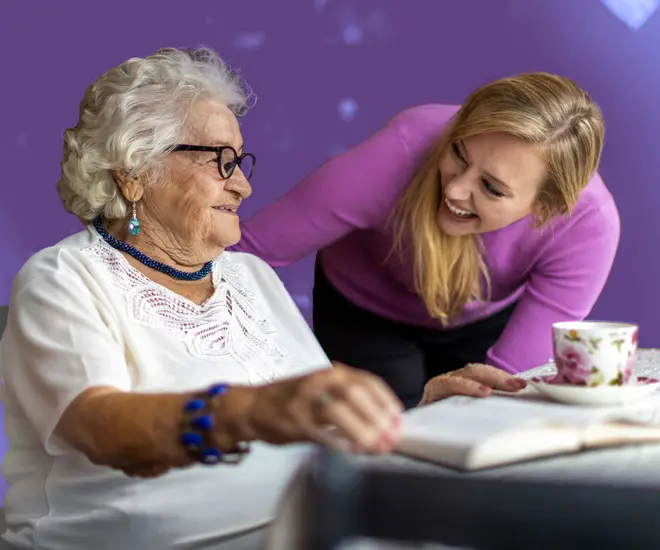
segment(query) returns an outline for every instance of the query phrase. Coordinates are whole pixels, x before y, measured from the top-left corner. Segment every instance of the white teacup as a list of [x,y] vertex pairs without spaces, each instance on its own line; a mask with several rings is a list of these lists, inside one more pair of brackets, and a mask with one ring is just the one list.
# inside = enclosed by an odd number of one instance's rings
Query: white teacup
[[554,358],[557,371],[556,382],[574,385],[594,387],[607,385],[612,386],[626,385],[631,379],[638,343],[638,326],[633,324],[583,321],[581,322],[563,322],[553,324],[553,340]]

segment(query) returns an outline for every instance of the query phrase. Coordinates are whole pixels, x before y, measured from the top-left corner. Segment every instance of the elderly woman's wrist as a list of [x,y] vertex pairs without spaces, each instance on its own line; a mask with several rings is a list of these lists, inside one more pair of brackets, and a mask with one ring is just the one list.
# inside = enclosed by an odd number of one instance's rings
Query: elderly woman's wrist
[[211,412],[215,421],[214,438],[219,448],[225,452],[234,450],[240,443],[252,441],[258,438],[251,427],[250,417],[255,397],[255,388],[244,386],[234,386],[229,388],[221,398],[213,401]]
[[249,441],[253,438],[246,421],[251,401],[251,392],[237,388],[231,388],[227,383],[217,383],[204,390],[188,396],[182,408],[180,443],[194,462],[210,465],[221,463],[239,463],[250,450]]

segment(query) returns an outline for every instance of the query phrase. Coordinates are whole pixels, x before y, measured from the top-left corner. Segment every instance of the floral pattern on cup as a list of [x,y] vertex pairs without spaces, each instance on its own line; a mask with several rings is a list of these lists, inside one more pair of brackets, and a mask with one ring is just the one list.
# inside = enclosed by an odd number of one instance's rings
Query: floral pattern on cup
[[628,382],[632,376],[634,366],[635,362],[635,354],[630,352],[627,363],[622,372],[622,384],[628,383]]
[[[620,386],[628,383],[632,376],[638,342],[638,328],[630,326],[616,330],[602,330],[599,323],[585,322],[585,330],[556,330],[554,336],[555,363],[557,368],[555,383],[594,387],[603,385]],[[630,333],[630,328],[634,328],[634,332]]]
[[555,355],[555,362],[558,372],[557,378],[562,380],[562,382],[577,385],[587,385],[592,374],[593,370],[588,352],[582,345],[575,345],[574,340],[567,338],[557,344]]

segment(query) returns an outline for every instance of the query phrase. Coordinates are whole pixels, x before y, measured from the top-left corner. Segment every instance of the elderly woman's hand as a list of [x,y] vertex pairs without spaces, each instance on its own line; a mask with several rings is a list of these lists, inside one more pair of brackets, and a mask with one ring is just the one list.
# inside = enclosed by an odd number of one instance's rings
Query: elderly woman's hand
[[[282,380],[256,388],[248,416],[249,427],[256,439],[276,444],[299,441],[314,441],[328,446],[343,440],[355,451],[378,453],[390,451],[398,440],[403,406],[388,386],[374,375],[335,363],[334,368],[321,371],[298,378]],[[327,428],[334,428],[330,436]]]
[[526,382],[492,366],[481,364],[470,364],[465,367],[431,379],[426,384],[423,395],[419,405],[424,405],[455,395],[463,395],[477,397],[485,397],[491,394],[493,389],[508,392],[516,392],[526,387]]

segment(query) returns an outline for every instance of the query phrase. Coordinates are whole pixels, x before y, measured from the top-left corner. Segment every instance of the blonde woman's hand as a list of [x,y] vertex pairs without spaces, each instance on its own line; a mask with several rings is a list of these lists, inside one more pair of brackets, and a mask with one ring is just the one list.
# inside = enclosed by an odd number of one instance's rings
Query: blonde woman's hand
[[255,439],[275,444],[281,444],[299,441],[312,441],[329,446],[341,442],[352,450],[373,453],[389,452],[398,440],[403,406],[389,387],[379,378],[369,373],[334,362],[332,368],[316,372],[302,377],[277,381],[254,389],[255,393],[248,415],[248,424]]
[[510,374],[489,365],[474,363],[449,373],[432,378],[425,386],[423,396],[419,405],[425,405],[455,395],[463,395],[475,397],[485,397],[491,394],[493,389],[508,392],[516,392],[526,387],[527,383],[523,380],[515,377]]

